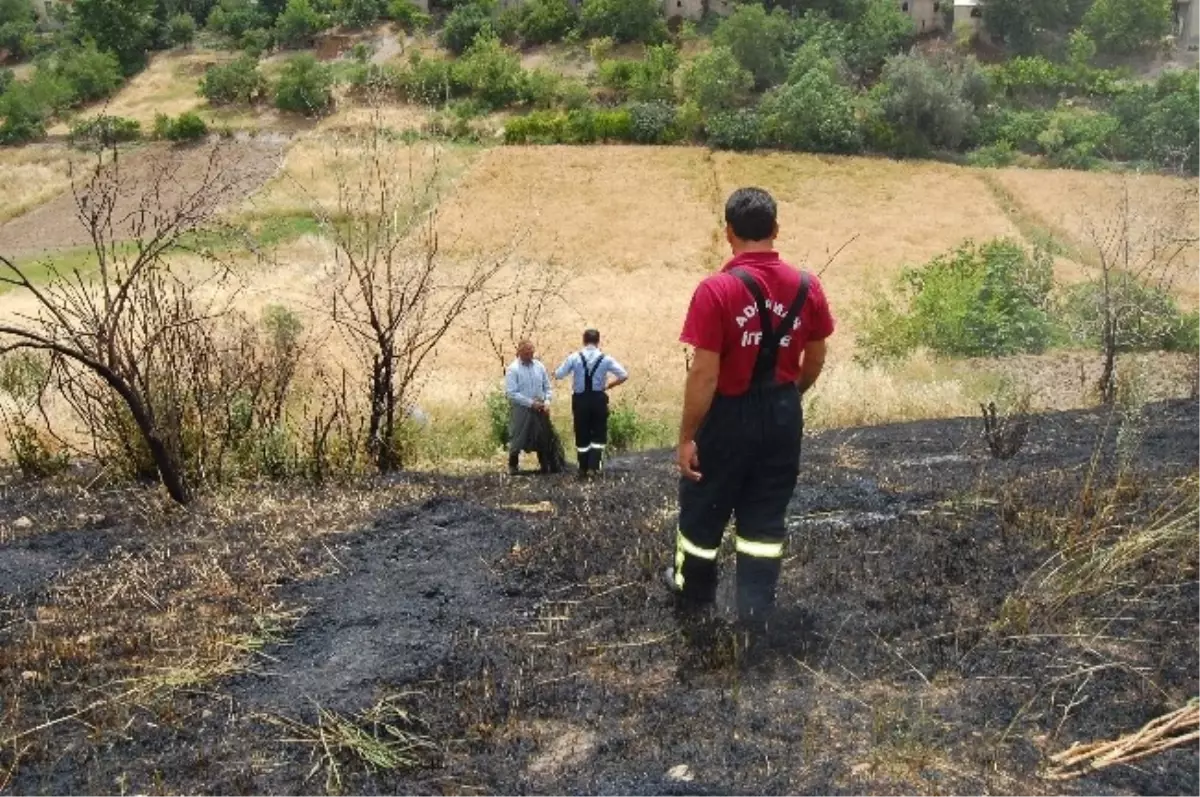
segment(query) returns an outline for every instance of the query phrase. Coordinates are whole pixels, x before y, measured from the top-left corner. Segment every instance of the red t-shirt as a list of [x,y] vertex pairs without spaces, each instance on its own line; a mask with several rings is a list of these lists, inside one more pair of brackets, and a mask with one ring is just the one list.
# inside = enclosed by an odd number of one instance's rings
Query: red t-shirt
[[[704,279],[693,294],[680,340],[693,347],[719,353],[721,358],[717,392],[723,395],[739,395],[749,389],[761,337],[762,328],[753,296],[737,276],[730,273],[734,268],[741,268],[756,279],[773,314],[773,329],[779,328],[800,288],[800,272],[782,260],[776,252],[749,252],[733,257],[719,272]],[[816,276],[811,274],[807,299],[793,327],[793,333],[782,338],[776,369],[777,380],[782,383],[796,381],[800,374],[800,359],[806,343],[826,339],[834,331],[834,321],[821,285]]]

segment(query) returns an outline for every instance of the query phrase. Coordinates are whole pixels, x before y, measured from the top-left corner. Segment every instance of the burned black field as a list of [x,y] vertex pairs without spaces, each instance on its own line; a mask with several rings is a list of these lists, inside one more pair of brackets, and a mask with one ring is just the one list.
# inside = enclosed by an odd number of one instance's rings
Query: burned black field
[[659,579],[674,532],[674,468],[666,451],[615,459],[603,481],[581,484],[568,477],[436,476],[420,474],[343,488],[249,490],[182,512],[145,489],[84,490],[82,480],[0,487],[0,793],[566,793],[639,794],[797,793],[991,793],[1196,794],[1200,789],[1195,743],[1077,777],[1054,779],[1048,756],[1079,742],[1117,738],[1186,703],[1198,693],[1197,405],[1175,402],[1149,405],[1137,413],[1103,410],[1036,416],[1023,449],[1006,462],[990,457],[977,419],[938,421],[810,434],[793,510],[778,619],[766,644],[747,650],[725,618],[681,631]]

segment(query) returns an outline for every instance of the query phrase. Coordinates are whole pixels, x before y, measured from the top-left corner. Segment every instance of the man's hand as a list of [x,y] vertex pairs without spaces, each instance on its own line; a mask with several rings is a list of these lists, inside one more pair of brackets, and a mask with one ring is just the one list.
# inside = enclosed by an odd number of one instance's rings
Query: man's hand
[[546,411],[546,407],[543,401],[539,400],[534,400],[532,405],[532,409],[536,412],[544,413]]
[[698,449],[694,440],[679,445],[677,453],[677,463],[681,476],[692,481],[699,481],[703,475],[697,470],[699,466]]

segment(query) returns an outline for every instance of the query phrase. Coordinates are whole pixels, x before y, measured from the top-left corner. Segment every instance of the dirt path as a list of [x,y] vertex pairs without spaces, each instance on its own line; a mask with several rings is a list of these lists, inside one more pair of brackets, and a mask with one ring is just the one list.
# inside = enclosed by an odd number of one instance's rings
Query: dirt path
[[[249,195],[274,175],[280,166],[286,138],[279,136],[259,136],[241,140],[181,147],[153,144],[125,150],[121,157],[122,180],[127,180],[115,216],[124,220],[137,208],[142,197],[154,193],[155,201],[151,204],[157,209],[169,209],[200,188],[206,175],[216,170],[232,183],[224,201],[231,205]],[[91,241],[89,232],[79,218],[75,197],[70,189],[54,199],[0,226],[0,253],[17,258],[89,245]],[[128,234],[128,224],[123,224],[124,230]]]

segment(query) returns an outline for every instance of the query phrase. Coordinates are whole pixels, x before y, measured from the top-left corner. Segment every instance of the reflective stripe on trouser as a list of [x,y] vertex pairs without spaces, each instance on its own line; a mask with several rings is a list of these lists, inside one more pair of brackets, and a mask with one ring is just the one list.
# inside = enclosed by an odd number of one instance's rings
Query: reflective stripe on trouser
[[599,469],[607,438],[608,404],[607,394],[601,391],[594,391],[589,393],[575,393],[572,398],[572,406],[576,448],[581,470]]
[[674,575],[676,588],[687,593],[708,592],[707,585],[710,581],[715,591],[716,559],[720,548],[707,548],[694,543],[686,537],[683,531],[677,529]]

